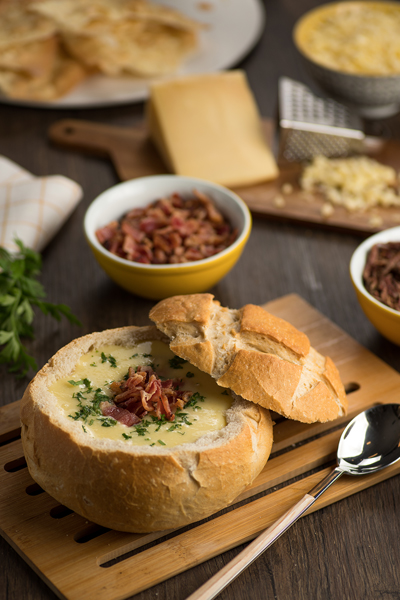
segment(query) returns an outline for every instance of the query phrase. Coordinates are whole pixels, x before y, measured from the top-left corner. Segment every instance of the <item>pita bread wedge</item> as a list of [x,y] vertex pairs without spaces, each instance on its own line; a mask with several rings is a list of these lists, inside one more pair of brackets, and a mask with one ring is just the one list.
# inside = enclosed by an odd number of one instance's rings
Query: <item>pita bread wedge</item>
[[22,100],[47,101],[51,101],[63,96],[79,83],[87,76],[87,72],[81,64],[68,56],[58,54],[54,66],[51,72],[38,77],[33,76],[27,73],[13,71],[4,69],[0,69],[0,90],[9,97]]
[[1,51],[8,46],[15,46],[29,43],[51,37],[56,31],[56,26],[53,20],[48,18],[44,15],[30,11],[34,3],[32,0],[0,0],[0,47]]
[[170,73],[176,70],[185,58],[196,49],[198,43],[197,34],[200,25],[178,12],[164,6],[149,3],[144,0],[80,0],[44,0],[33,5],[33,9],[48,18],[53,19],[60,31],[64,42],[70,54],[88,66],[94,67],[111,76],[127,73],[142,76],[151,76]]

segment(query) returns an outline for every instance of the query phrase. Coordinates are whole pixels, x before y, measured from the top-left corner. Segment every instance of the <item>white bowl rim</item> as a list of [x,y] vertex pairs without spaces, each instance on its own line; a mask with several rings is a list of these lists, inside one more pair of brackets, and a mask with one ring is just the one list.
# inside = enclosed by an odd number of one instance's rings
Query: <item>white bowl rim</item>
[[[159,270],[168,272],[169,270],[189,268],[206,266],[215,261],[228,254],[243,242],[247,237],[251,231],[252,219],[250,211],[246,203],[236,193],[225,187],[216,183],[203,179],[185,176],[169,174],[163,175],[153,175],[137,178],[122,182],[108,188],[101,193],[91,202],[86,211],[84,218],[84,230],[89,243],[108,259],[113,260],[121,265],[140,270]],[[189,261],[184,263],[170,264],[150,264],[140,263],[122,258],[110,252],[102,246],[95,236],[95,231],[90,226],[90,217],[96,203],[106,197],[116,189],[126,187],[135,186],[136,182],[144,183],[149,182],[162,182],[162,179],[171,183],[174,179],[179,187],[179,182],[189,183],[195,187],[197,185],[210,188],[210,193],[214,189],[224,194],[234,201],[241,211],[244,220],[242,230],[234,242],[223,250],[209,257],[195,261]],[[156,194],[154,200],[158,199]],[[179,193],[179,189],[175,190]]]
[[377,243],[400,242],[400,226],[396,226],[391,228],[383,230],[365,239],[355,250],[350,260],[350,275],[352,280],[358,291],[375,305],[393,315],[399,317],[400,313],[374,298],[367,290],[364,285],[362,279],[362,275],[366,260],[367,254],[371,247]]

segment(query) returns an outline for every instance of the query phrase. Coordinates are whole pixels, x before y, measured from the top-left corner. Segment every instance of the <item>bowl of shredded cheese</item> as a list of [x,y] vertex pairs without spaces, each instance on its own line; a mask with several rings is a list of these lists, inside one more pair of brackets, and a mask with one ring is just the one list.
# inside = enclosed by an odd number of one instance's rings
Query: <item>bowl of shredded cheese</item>
[[400,3],[385,1],[380,2],[357,0],[324,4],[304,14],[296,24],[293,33],[294,42],[312,76],[326,92],[355,109],[363,116],[374,118],[385,117],[400,111]]

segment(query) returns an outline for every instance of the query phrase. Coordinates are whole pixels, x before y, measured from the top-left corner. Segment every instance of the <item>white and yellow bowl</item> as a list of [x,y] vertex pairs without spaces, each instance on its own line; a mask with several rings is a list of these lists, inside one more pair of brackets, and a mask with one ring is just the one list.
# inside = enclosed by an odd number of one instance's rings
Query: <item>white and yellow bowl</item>
[[[251,214],[247,206],[239,196],[226,188],[208,181],[189,177],[170,175],[159,175],[140,178],[115,185],[98,196],[88,207],[84,220],[84,230],[87,241],[98,263],[114,282],[130,292],[151,299],[162,299],[173,295],[199,293],[208,290],[224,277],[234,267],[242,252],[250,235],[252,222]],[[97,239],[96,230],[121,217],[133,208],[143,207],[160,198],[176,193],[186,196],[191,195],[195,188],[211,198],[214,203],[231,225],[239,231],[235,242],[219,253],[204,259],[187,263],[158,265],[133,262],[119,257],[106,250]]]
[[380,232],[371,236],[362,242],[357,248],[353,254],[350,263],[350,275],[360,305],[368,319],[383,336],[395,344],[400,345],[400,312],[387,306],[376,299],[366,290],[363,281],[363,272],[369,250],[377,243],[400,242],[400,225]]

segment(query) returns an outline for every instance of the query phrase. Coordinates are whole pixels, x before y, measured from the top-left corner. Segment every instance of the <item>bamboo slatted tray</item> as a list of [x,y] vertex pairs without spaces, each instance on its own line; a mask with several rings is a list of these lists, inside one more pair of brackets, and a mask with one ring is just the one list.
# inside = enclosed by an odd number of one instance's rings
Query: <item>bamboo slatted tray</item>
[[[264,305],[269,311],[291,322],[310,337],[312,345],[322,353],[330,356],[338,366],[349,395],[349,413],[346,418],[329,424],[306,425],[283,419],[275,424],[273,454],[262,472],[230,508],[204,521],[184,529],[148,535],[120,533],[96,526],[60,505],[32,481],[25,464],[19,433],[19,401],[0,409],[0,533],[60,598],[75,599],[119,600],[131,596],[253,538],[272,523],[314,486],[328,471],[327,465],[334,459],[339,438],[345,423],[357,413],[377,403],[390,403],[400,384],[400,375],[337,327],[297,295],[289,295]],[[375,474],[361,477],[344,476],[322,496],[310,510],[315,511],[361,490],[400,473],[400,462]],[[299,480],[291,481],[300,475],[307,475]],[[308,474],[319,466],[322,470]],[[267,491],[266,495],[253,497]]]
[[[334,213],[329,217],[323,217],[321,211],[324,201],[321,194],[303,194],[299,185],[299,178],[303,169],[299,163],[279,163],[280,173],[278,179],[256,185],[240,188],[235,190],[248,205],[253,214],[271,219],[366,236],[375,232],[400,224],[400,209],[379,207],[370,212],[359,212],[349,213],[344,207],[336,207]],[[129,128],[117,127],[94,122],[72,119],[65,119],[54,123],[49,130],[49,136],[52,142],[68,148],[107,157],[112,161],[119,177],[123,181],[139,177],[165,173],[166,169],[150,140],[144,122]],[[367,138],[366,154],[378,161],[393,167],[396,171],[400,171],[400,142],[396,140],[388,140],[377,138]],[[275,123],[270,119],[263,119],[264,137],[272,148],[275,135]],[[292,192],[282,195],[282,187],[286,182],[292,186]],[[284,200],[283,206],[274,201],[279,194]],[[381,218],[381,222],[378,226],[371,220],[372,216]]]

